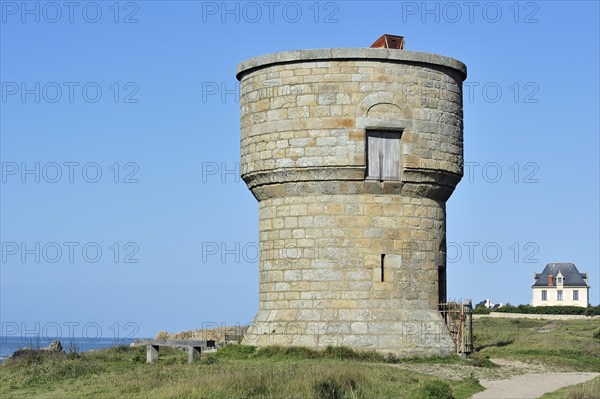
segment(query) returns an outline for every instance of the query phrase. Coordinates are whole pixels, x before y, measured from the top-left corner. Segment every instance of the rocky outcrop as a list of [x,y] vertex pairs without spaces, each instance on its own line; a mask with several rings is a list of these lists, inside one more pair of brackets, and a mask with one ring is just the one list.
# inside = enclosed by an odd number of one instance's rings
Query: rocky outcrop
[[62,344],[59,340],[53,340],[47,347],[43,348],[36,349],[28,348],[23,348],[19,349],[12,354],[9,358],[12,359],[21,358],[39,353],[50,353],[63,354],[65,353]]
[[176,333],[169,333],[166,331],[161,331],[156,335],[155,339],[175,339],[198,340],[213,340],[218,342],[233,341],[240,341],[248,329],[248,326],[223,326],[225,327],[208,328],[192,330]]
[[47,350],[51,351],[60,352],[64,353],[63,347],[61,342],[59,340],[55,340],[50,343],[48,347],[43,349],[43,350]]

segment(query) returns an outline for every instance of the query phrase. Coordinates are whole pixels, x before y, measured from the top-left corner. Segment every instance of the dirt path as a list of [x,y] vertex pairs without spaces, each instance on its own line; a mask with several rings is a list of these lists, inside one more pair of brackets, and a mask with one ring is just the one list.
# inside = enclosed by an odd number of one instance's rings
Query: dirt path
[[599,375],[600,373],[586,372],[567,372],[556,367],[551,369],[548,365],[530,363],[526,363],[514,360],[502,359],[490,359],[495,363],[501,366],[501,369],[513,371],[507,375],[506,373],[504,378],[500,379],[493,377],[480,377],[480,384],[486,388],[486,390],[475,395],[470,399],[507,399],[516,398],[520,399],[537,398],[548,392],[552,392],[566,386],[578,384],[592,379]]
[[506,380],[480,380],[480,384],[486,388],[486,390],[476,394],[470,399],[517,399],[538,398],[545,393],[552,392],[563,387],[581,383],[592,379],[599,375],[600,373],[583,373],[565,372],[559,373],[554,372],[550,373],[532,373],[515,376]]
[[484,368],[461,364],[444,365],[436,364],[400,363],[393,366],[447,379],[459,380],[472,377],[482,380],[506,380],[519,375],[535,373],[559,372],[564,371],[557,367],[551,368],[541,363],[529,362],[526,363],[514,360],[498,359],[490,359],[496,364],[500,366],[499,368]]
[[479,379],[480,384],[487,389],[471,397],[471,399],[517,399],[537,398],[545,393],[554,391],[563,387],[580,383],[593,379],[600,374],[595,373],[566,372],[558,367],[550,367],[541,363],[530,362],[502,359],[489,359],[494,363],[500,366],[499,368],[483,368],[466,365],[457,365],[445,366],[437,364],[419,364],[401,363],[393,366],[407,369],[421,373],[449,379],[460,380],[471,376]]

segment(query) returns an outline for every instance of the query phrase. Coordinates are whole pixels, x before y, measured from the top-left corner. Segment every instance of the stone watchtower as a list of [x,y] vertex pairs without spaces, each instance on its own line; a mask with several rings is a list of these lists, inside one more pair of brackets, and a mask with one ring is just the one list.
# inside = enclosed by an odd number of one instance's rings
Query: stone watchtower
[[454,343],[437,306],[446,300],[446,202],[463,175],[463,126],[462,83],[466,77],[466,65],[454,59],[432,54],[384,48],[352,48],[291,51],[265,55],[244,61],[236,67],[241,86],[241,176],[259,203],[259,235],[261,250],[259,273],[260,308],[243,342],[256,345],[299,345],[319,348],[334,344],[406,355],[441,355],[455,352]]

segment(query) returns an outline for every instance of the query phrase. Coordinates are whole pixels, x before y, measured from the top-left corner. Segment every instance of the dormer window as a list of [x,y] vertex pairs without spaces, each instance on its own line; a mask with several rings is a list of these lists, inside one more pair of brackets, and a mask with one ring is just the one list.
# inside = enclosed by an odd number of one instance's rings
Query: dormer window
[[557,278],[557,285],[559,285],[563,284],[563,278],[559,276]]

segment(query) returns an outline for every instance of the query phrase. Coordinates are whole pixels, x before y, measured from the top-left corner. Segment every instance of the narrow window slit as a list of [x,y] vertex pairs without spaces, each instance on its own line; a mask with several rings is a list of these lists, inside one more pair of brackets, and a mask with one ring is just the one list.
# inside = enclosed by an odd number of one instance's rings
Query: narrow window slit
[[384,262],[385,254],[381,254],[381,261],[380,265],[381,273],[381,282],[384,282]]

